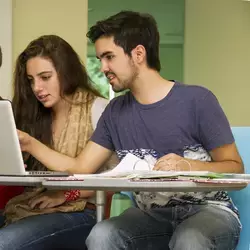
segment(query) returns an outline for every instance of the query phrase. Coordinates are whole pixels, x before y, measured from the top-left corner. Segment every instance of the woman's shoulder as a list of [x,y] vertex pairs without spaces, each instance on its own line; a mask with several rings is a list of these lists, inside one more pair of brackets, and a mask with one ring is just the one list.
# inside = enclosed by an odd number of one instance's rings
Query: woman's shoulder
[[106,99],[101,97],[96,97],[94,101],[92,106],[91,113],[93,128],[96,128],[96,125],[99,119],[109,102],[110,101]]

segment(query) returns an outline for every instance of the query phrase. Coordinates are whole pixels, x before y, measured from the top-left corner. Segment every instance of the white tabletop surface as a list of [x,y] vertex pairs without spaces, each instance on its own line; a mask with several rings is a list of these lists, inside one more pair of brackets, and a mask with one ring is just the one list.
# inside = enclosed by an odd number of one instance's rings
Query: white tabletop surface
[[44,180],[44,177],[38,177],[20,176],[0,176],[0,184],[3,185],[7,185],[14,186],[12,185],[19,186],[36,186],[41,185],[43,180]]
[[45,180],[41,183],[47,188],[60,189],[65,188],[93,190],[126,191],[155,191],[178,192],[185,192],[204,191],[208,191],[227,190],[225,191],[234,190],[239,190],[244,188],[247,184],[230,183],[232,184],[211,184],[195,183],[191,181],[163,181],[157,180],[149,181],[145,180],[141,181],[135,181],[126,179],[106,178],[87,178],[83,180],[66,181],[62,179],[60,180]]

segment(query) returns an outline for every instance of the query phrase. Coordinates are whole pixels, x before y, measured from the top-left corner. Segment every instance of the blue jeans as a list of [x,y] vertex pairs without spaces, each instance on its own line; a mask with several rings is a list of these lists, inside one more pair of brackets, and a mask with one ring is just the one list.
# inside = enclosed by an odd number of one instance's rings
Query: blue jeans
[[96,222],[95,210],[86,209],[81,212],[57,213],[47,214],[27,217],[0,229],[0,249],[23,250],[31,250],[70,249],[85,249],[85,241],[90,231]]
[[232,250],[236,248],[239,238],[241,226],[237,218],[231,213],[218,207],[202,205],[186,205],[184,206],[178,206],[152,209],[148,211],[143,211],[137,208],[130,208],[121,215],[99,223],[94,226],[86,241],[88,250],[120,250],[124,249],[128,250],[165,250],[169,249],[174,250],[206,250],[210,249],[223,250]]

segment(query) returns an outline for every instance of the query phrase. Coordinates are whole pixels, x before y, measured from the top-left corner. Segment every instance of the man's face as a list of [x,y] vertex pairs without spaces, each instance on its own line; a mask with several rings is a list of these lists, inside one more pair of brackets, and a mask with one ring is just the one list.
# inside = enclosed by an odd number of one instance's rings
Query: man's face
[[118,46],[114,43],[113,37],[100,37],[95,43],[96,56],[100,60],[101,64],[101,71],[105,74],[108,79],[110,84],[112,85],[112,89],[116,92],[119,92],[131,88],[132,84],[136,79],[138,75],[138,69],[135,64],[133,59],[124,53],[124,49]]

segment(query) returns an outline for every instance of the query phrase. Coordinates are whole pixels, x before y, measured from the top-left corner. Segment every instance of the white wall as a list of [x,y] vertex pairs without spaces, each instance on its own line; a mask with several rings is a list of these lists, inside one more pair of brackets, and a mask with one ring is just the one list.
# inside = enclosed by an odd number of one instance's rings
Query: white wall
[[0,0],[0,45],[2,49],[3,55],[3,64],[0,70],[0,96],[4,97],[5,98],[9,98],[11,97],[12,75],[12,1],[10,0]]
[[11,98],[12,94],[12,84],[13,66],[15,63],[17,57],[33,39],[35,39],[39,36],[47,34],[56,34],[68,41],[80,56],[84,62],[86,58],[86,49],[87,41],[86,37],[88,13],[88,0],[41,0],[0,0],[0,46],[2,47],[3,55],[3,65],[0,71],[0,96],[7,98]]
[[26,47],[32,40],[37,38],[42,35],[54,34],[63,37],[73,47],[84,62],[86,58],[86,54],[87,38],[86,38],[88,14],[88,0],[13,0],[13,61],[15,61],[17,57]]
[[231,125],[238,126],[250,126],[250,100],[249,96],[250,90],[250,2],[239,0],[186,0],[185,19],[185,37],[184,60],[184,78],[186,83],[191,84],[199,84],[207,87],[215,93],[228,117]]

